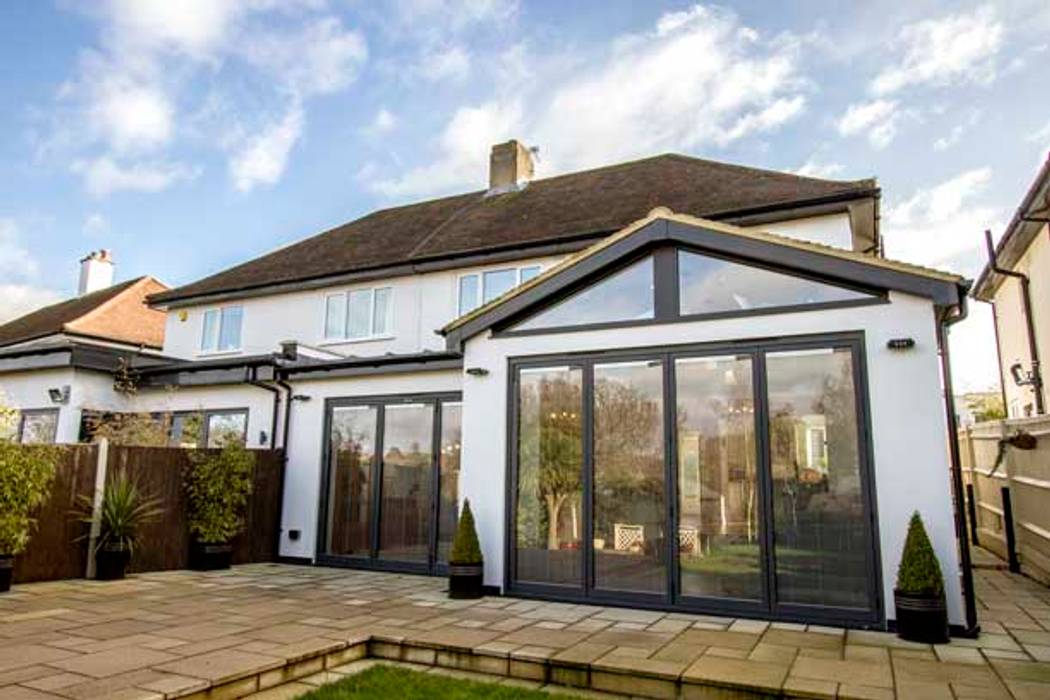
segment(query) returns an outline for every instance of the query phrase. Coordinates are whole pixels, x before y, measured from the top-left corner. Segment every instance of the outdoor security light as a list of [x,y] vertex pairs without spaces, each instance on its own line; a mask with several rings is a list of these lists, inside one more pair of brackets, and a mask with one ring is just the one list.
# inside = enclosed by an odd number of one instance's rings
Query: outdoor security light
[[52,403],[57,404],[63,404],[67,403],[70,397],[71,389],[69,385],[63,385],[65,386],[48,389],[48,394]]
[[1020,362],[1016,362],[1010,368],[1010,373],[1016,385],[1021,386],[1031,385],[1035,383],[1032,372],[1026,372]]

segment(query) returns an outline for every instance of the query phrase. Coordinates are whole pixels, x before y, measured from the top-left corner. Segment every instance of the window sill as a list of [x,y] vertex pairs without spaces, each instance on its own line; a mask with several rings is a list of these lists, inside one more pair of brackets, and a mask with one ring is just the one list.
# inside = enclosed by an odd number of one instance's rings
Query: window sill
[[379,336],[371,336],[359,338],[335,339],[327,339],[316,343],[320,347],[324,347],[340,345],[355,344],[373,342],[395,340],[395,335],[381,335]]
[[244,353],[242,349],[236,349],[232,350],[210,351],[198,351],[197,357],[207,358],[220,357],[226,357],[239,355]]

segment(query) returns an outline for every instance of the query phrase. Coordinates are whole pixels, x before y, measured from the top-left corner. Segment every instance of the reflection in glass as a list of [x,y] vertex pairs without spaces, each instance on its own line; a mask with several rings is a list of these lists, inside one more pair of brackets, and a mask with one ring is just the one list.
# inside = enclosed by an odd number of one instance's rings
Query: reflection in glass
[[463,315],[469,312],[478,306],[479,286],[479,280],[478,275],[473,274],[463,276],[459,280],[459,305],[458,309],[459,315]]
[[582,556],[580,548],[583,527],[581,506],[583,452],[582,429],[582,370],[578,367],[553,367],[540,369],[522,369],[519,376],[516,514],[515,550],[517,580],[525,582],[577,585],[582,584]]
[[861,490],[860,459],[853,361],[850,350],[826,350],[768,353],[766,357],[777,593],[780,602],[861,608],[871,607],[867,584],[870,543]]
[[26,444],[50,444],[56,442],[58,411],[45,410],[47,411],[26,411],[22,415],[21,443]]
[[237,442],[244,444],[246,438],[247,424],[247,415],[242,412],[233,412],[229,413],[207,413],[207,448],[220,448],[232,442]]
[[221,312],[221,321],[219,337],[219,345],[218,349],[222,351],[239,349],[241,346],[241,334],[243,315],[243,310],[241,306],[224,307]]
[[516,268],[510,268],[508,269],[496,270],[485,272],[483,276],[483,288],[484,292],[483,303],[488,303],[514,288],[517,283],[517,272]]
[[709,596],[757,600],[762,598],[762,556],[759,533],[759,506],[752,370],[750,357],[681,358],[675,362],[678,434],[679,558],[681,593],[687,596]]
[[447,562],[448,555],[458,522],[458,485],[461,455],[462,425],[462,404],[447,402],[441,404],[441,412],[440,459],[438,543],[437,562]]
[[523,330],[649,319],[654,317],[653,266],[652,258],[648,257],[636,262],[558,303],[517,325],[514,330]]
[[713,257],[679,250],[679,262],[680,312],[685,315],[738,311],[761,308],[868,299],[873,297],[869,294]]
[[657,360],[594,365],[594,559],[596,588],[640,592],[660,592],[666,589],[666,521],[664,457],[662,363]]
[[328,509],[327,553],[365,557],[370,554],[369,529],[371,510],[371,489],[377,419],[377,408],[370,406],[334,407],[331,414],[330,449],[330,481]]
[[380,510],[380,558],[391,560],[427,562],[429,553],[430,514],[433,455],[432,451],[434,408],[433,404],[399,404],[386,406],[383,432],[382,499]]
[[199,413],[177,413],[172,416],[168,443],[168,447],[195,448],[200,447],[203,416]]

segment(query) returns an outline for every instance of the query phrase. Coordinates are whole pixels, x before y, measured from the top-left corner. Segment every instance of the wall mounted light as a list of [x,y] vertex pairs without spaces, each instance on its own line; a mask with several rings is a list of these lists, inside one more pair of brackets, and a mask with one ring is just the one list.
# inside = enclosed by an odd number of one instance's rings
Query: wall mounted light
[[894,351],[904,351],[913,349],[916,344],[914,338],[892,338],[887,343],[887,348]]
[[489,370],[481,367],[472,367],[466,369],[466,374],[476,377],[481,377],[489,375]]
[[57,404],[64,404],[68,402],[70,397],[71,389],[70,385],[63,385],[65,386],[48,389],[48,394],[52,403]]
[[292,400],[298,402],[307,402],[311,400],[311,396],[303,394],[296,394],[292,396]]

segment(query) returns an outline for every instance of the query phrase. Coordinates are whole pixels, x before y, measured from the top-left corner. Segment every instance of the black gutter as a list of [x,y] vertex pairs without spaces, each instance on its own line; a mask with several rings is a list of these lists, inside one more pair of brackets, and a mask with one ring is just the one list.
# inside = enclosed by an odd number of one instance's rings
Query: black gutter
[[989,258],[988,269],[994,273],[1019,280],[1020,284],[1025,322],[1026,336],[1031,362],[1031,382],[1034,394],[1036,413],[1042,416],[1045,412],[1042,391],[1043,384],[1041,374],[1041,368],[1035,331],[1031,300],[1030,284],[1029,275],[999,267],[997,261],[997,254],[992,242],[992,235],[990,230],[985,229],[985,238]]
[[966,626],[961,635],[966,638],[976,638],[980,632],[977,615],[971,556],[964,513],[964,493],[957,421],[951,372],[948,333],[949,327],[964,320],[968,315],[966,290],[962,290],[956,314],[950,316],[947,310],[938,323],[937,339],[940,352],[944,389],[944,396],[948,433],[951,479],[953,495],[953,506],[956,534],[959,545],[961,575],[965,610]]

